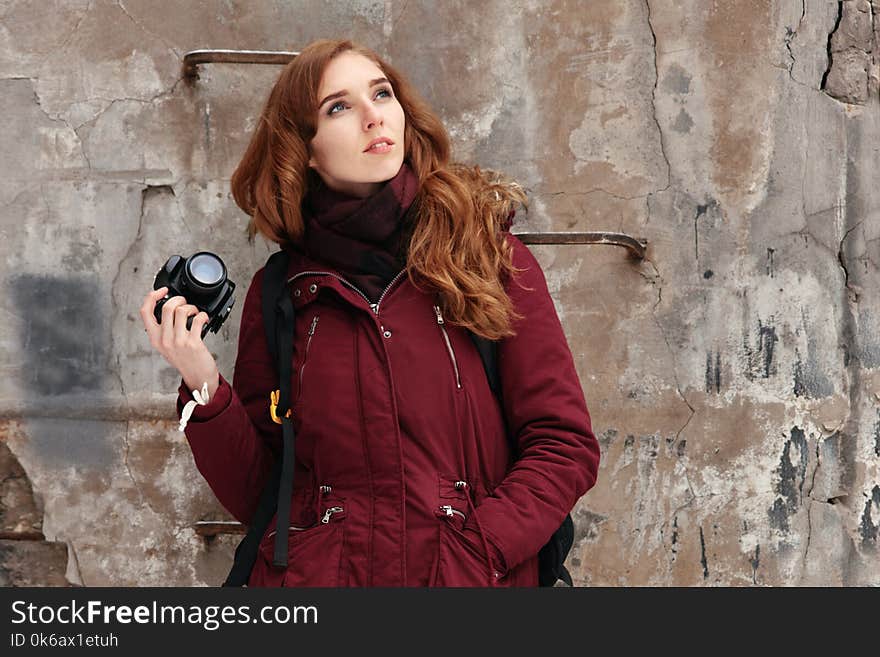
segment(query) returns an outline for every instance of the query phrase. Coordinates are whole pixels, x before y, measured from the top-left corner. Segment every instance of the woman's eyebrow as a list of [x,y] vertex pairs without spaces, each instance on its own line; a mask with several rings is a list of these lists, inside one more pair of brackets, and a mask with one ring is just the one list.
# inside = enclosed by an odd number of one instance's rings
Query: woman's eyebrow
[[[348,94],[348,90],[342,90],[326,96],[323,100],[320,101],[318,108],[322,107],[325,103],[331,100],[342,97]],[[384,82],[388,82],[388,78],[382,77],[370,81],[369,86],[371,87]]]

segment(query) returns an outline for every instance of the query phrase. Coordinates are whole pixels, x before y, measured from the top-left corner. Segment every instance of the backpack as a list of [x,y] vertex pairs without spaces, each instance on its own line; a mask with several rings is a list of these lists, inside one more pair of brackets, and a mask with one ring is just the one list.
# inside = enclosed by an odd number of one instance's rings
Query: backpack
[[[282,458],[276,462],[260,497],[254,516],[246,534],[235,550],[233,565],[223,587],[238,587],[246,585],[257,556],[259,545],[263,535],[277,509],[277,526],[272,565],[286,568],[288,549],[287,543],[294,470],[294,445],[295,439],[290,412],[290,388],[294,319],[294,310],[286,284],[289,255],[284,249],[270,255],[265,267],[261,295],[263,320],[269,349],[279,377],[279,388],[277,396],[273,393],[274,413],[281,421],[283,432]],[[539,587],[553,587],[559,579],[573,587],[572,578],[564,563],[573,543],[575,533],[570,512],[539,553]],[[497,343],[468,331],[481,357],[490,388],[500,401],[501,397],[500,379],[497,366]]]

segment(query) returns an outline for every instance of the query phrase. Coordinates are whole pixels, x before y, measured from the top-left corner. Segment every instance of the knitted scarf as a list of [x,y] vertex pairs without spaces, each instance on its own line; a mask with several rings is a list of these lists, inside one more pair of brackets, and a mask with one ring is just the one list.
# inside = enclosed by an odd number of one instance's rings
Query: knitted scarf
[[375,303],[391,280],[406,266],[406,253],[412,228],[412,216],[419,185],[417,177],[405,160],[398,173],[370,197],[359,198],[335,191],[320,183],[310,190],[301,205],[305,228],[303,247],[310,257],[335,269],[365,294]]

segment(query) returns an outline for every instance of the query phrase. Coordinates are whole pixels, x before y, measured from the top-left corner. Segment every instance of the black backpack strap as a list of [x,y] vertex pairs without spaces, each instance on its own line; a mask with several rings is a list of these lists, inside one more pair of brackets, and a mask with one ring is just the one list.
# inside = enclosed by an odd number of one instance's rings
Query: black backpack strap
[[246,534],[235,550],[233,565],[223,585],[225,587],[240,587],[246,585],[257,557],[260,541],[265,530],[268,526],[275,511],[276,506],[277,492],[281,470],[281,462],[277,460],[270,477],[261,494],[256,511]]
[[261,298],[263,322],[271,360],[277,371],[278,353],[278,341],[275,327],[276,321],[276,305],[282,292],[286,287],[286,276],[289,260],[289,253],[284,250],[279,250],[270,256],[264,269]]
[[[245,536],[236,548],[233,565],[223,587],[239,587],[247,584],[257,556],[260,542],[278,506],[279,488],[292,491],[293,431],[290,419],[285,419],[282,424],[284,433],[282,459],[276,462],[261,494],[258,505]],[[279,300],[285,299],[290,303],[289,295],[283,294],[286,289],[286,275],[289,257],[286,251],[281,250],[271,255],[265,267],[261,290],[262,312],[268,347],[273,365],[277,372],[279,368],[279,343],[285,345],[286,361],[287,376],[280,379],[287,384],[280,386],[281,396],[278,406],[278,414],[285,414],[289,407],[290,391],[289,386],[293,336],[293,312],[292,303],[285,311],[278,307]],[[289,524],[290,498],[288,494],[286,510],[279,510],[278,525]],[[279,313],[290,318],[289,327],[284,328],[285,321],[278,322]],[[288,531],[286,526],[279,534],[286,539]],[[283,553],[286,566],[287,545],[285,540]],[[285,332],[285,337],[279,339],[279,332]],[[276,540],[275,562],[278,557]]]
[[291,395],[292,354],[294,333],[294,311],[292,301],[289,294],[282,294],[277,306],[276,321],[276,328],[278,355],[279,387],[280,393],[276,413],[282,420],[283,438],[282,465],[277,498],[277,521],[273,562],[274,566],[286,568],[288,563],[288,548],[291,500],[294,480],[294,457],[295,437],[292,419],[289,414]]
[[468,332],[478,351],[481,358],[490,388],[500,402],[502,397],[497,361],[497,342],[484,337],[468,330]]

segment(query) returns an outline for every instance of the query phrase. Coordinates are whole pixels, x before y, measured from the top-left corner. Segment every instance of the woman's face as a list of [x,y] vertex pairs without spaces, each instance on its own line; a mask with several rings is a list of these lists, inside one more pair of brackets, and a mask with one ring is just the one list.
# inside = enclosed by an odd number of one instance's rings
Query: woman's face
[[[366,197],[378,190],[382,183],[392,178],[398,173],[404,158],[404,112],[382,70],[369,59],[359,54],[349,51],[336,56],[325,68],[318,93],[317,131],[310,144],[310,165],[331,189],[359,197]],[[376,138],[385,140],[376,148],[369,148]]]

